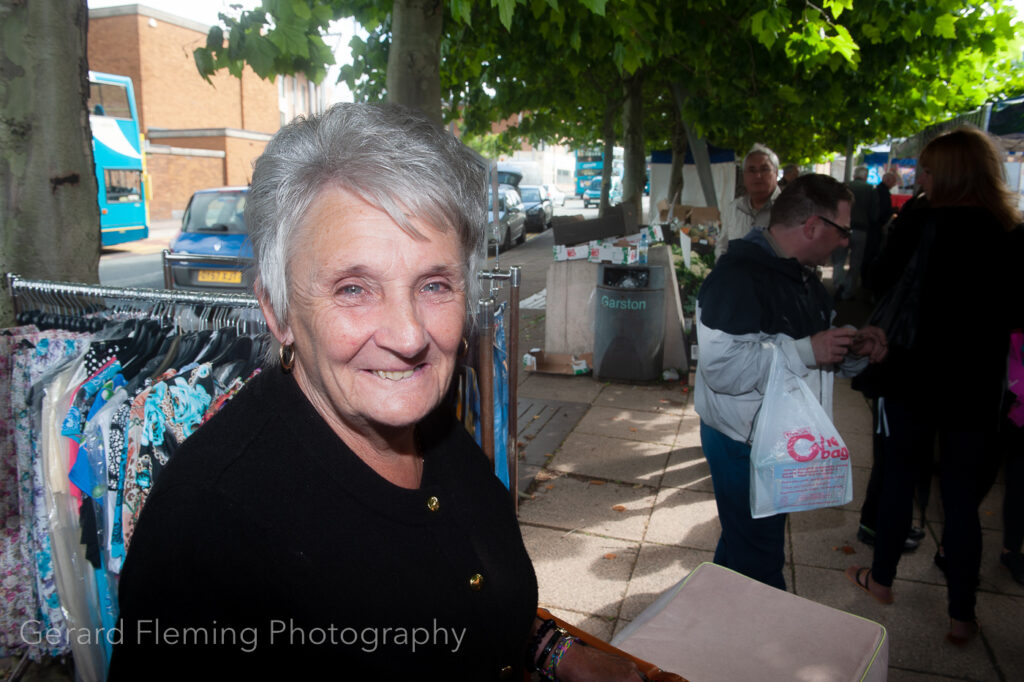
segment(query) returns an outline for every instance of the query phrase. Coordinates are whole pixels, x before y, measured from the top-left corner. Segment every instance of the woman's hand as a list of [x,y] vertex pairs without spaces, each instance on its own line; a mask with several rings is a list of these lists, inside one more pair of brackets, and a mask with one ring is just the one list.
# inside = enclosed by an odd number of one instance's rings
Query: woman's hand
[[881,328],[874,326],[866,326],[858,331],[854,337],[850,346],[850,350],[854,353],[862,356],[867,355],[872,363],[881,362],[886,356],[888,351],[887,346],[887,341],[885,333]]

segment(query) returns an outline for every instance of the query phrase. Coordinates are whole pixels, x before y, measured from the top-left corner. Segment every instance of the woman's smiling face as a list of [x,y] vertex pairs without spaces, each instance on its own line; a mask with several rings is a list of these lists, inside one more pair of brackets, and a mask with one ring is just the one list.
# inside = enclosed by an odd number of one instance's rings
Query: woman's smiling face
[[340,189],[327,189],[315,200],[295,234],[288,267],[289,307],[287,325],[278,336],[285,343],[295,343],[295,377],[318,411],[339,435],[349,428],[360,432],[411,428],[439,404],[447,391],[463,334],[465,310],[465,269],[459,243],[454,230],[441,231],[413,217],[409,220],[426,239],[417,239],[401,229],[386,213]]

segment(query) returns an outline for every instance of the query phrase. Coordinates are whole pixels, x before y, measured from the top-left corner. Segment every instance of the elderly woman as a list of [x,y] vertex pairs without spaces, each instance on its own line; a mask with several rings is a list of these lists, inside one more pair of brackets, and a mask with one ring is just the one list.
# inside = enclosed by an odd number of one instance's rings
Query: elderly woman
[[[965,126],[935,138],[921,151],[917,176],[927,198],[927,207],[903,211],[892,227],[889,242],[872,269],[872,284],[880,294],[897,284],[917,251],[918,267],[910,269],[919,287],[912,340],[899,344],[900,335],[890,334],[890,356],[866,375],[862,389],[878,398],[876,452],[881,484],[874,554],[870,567],[850,566],[846,576],[882,604],[894,603],[897,564],[911,525],[916,466],[930,461],[937,440],[939,447],[940,490],[944,515],[942,537],[945,555],[944,569],[948,587],[949,642],[966,645],[978,631],[975,608],[982,546],[979,507],[994,479],[999,461],[996,439],[1005,382],[1010,330],[1021,325],[1024,309],[1011,293],[1019,290],[1020,254],[1012,234],[1021,217],[1016,198],[1003,181],[1002,156],[984,131]],[[950,413],[950,382],[964,399]]]
[[536,618],[537,584],[509,499],[479,448],[443,407],[459,353],[465,350],[468,306],[474,299],[475,265],[485,217],[483,172],[463,145],[419,115],[397,106],[337,105],[320,117],[297,120],[277,133],[256,163],[246,211],[258,268],[256,292],[272,334],[280,343],[279,366],[267,369],[183,444],[160,478],[144,507],[127,556],[120,584],[121,628],[109,679],[298,678],[317,672],[348,679],[516,679],[524,668],[540,667],[560,679],[584,679],[598,669],[608,679],[641,679],[632,664],[582,644]]

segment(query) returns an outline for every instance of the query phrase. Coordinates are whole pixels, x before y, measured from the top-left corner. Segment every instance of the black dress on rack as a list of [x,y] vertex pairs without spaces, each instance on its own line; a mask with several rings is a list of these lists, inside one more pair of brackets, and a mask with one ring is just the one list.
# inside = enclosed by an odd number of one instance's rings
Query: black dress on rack
[[410,491],[390,484],[361,461],[318,415],[292,378],[275,369],[265,371],[183,444],[160,477],[144,507],[129,548],[120,583],[121,642],[115,646],[109,679],[300,679],[325,672],[343,679],[517,679],[537,604],[536,579],[508,495],[478,447],[454,420],[444,420],[442,429],[419,429],[425,465],[420,489]]

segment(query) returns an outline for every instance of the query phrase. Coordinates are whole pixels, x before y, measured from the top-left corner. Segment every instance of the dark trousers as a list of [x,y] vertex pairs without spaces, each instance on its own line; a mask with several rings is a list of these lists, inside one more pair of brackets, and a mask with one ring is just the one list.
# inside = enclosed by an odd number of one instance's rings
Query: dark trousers
[[890,397],[882,399],[882,490],[879,500],[879,517],[886,516],[890,521],[877,527],[871,577],[882,585],[891,587],[912,516],[912,499],[916,474],[915,462],[920,461],[923,452],[932,450],[937,436],[939,443],[939,476],[944,519],[943,541],[945,553],[949,616],[958,620],[969,621],[975,618],[976,588],[981,559],[982,539],[978,509],[991,484],[999,462],[994,431],[971,430],[972,424],[962,424],[918,402]]
[[754,520],[750,511],[750,445],[733,440],[706,424],[701,420],[700,430],[703,452],[709,464],[722,531],[714,556],[714,562],[771,586],[785,590],[785,581],[783,575],[786,514],[782,514]]
[[[879,421],[878,400],[871,400],[873,419],[872,454],[872,466],[861,510],[860,525],[873,533],[882,524],[890,523],[892,520],[886,517],[879,518],[879,509],[884,467],[880,460],[882,456],[884,435]],[[923,528],[924,513],[930,497],[934,454],[931,448],[923,448],[914,454],[918,459],[911,463],[916,472],[916,501],[921,513]],[[913,524],[913,510],[910,523]]]
[[1000,448],[1004,457],[1004,470],[1005,486],[1003,506],[1003,548],[1013,552],[1020,552],[1024,541],[1024,427],[1018,427],[1007,419],[1003,419],[1000,435]]

